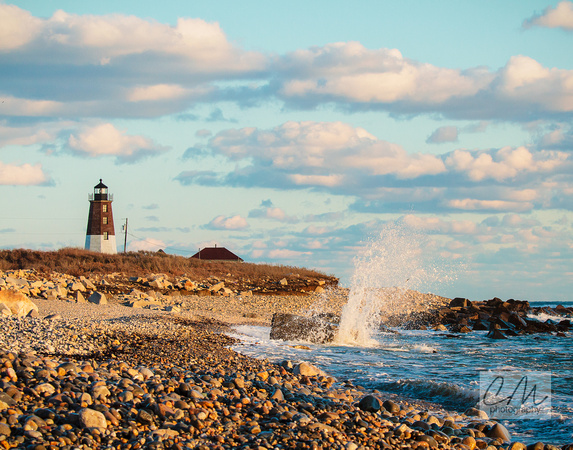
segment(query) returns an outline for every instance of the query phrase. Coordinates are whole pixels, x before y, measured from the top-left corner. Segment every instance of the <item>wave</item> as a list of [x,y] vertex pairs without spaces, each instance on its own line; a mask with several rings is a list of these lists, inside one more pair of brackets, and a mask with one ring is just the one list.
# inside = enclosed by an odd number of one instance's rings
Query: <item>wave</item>
[[385,382],[377,384],[378,389],[387,391],[400,393],[412,397],[441,404],[449,408],[464,410],[478,403],[479,399],[479,390],[468,385],[461,386],[454,383],[415,379],[400,379],[396,381]]

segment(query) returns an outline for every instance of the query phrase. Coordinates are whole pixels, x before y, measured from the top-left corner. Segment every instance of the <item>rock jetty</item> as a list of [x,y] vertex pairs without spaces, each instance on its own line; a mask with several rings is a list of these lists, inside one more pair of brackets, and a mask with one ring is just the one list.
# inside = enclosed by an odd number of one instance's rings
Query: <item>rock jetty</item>
[[[465,298],[453,298],[448,305],[430,309],[406,316],[398,315],[388,319],[389,324],[398,324],[411,329],[430,328],[440,331],[448,331],[456,333],[468,333],[474,331],[489,331],[488,336],[495,339],[502,339],[520,334],[543,333],[564,333],[572,330],[573,308],[567,308],[560,305],[555,308],[532,308],[529,302],[511,299],[506,301],[496,298],[485,301],[471,301]],[[532,316],[543,313],[559,318],[559,320],[548,320],[542,321]]]

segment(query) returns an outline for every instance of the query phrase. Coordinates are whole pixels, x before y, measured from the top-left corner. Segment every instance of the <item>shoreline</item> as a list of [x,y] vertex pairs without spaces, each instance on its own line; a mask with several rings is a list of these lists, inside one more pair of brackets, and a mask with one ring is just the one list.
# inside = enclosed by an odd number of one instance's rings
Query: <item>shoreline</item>
[[[510,438],[504,427],[486,419],[452,413],[422,401],[364,389],[317,372],[316,368],[286,363],[279,365],[241,355],[228,347],[235,341],[224,334],[235,324],[265,324],[263,310],[290,309],[316,300],[302,297],[265,296],[255,317],[245,317],[243,300],[211,296],[208,309],[202,297],[185,299],[198,307],[175,313],[130,308],[114,303],[99,305],[33,298],[40,310],[40,318],[3,318],[2,350],[10,347],[20,353],[2,353],[2,390],[0,408],[5,426],[0,425],[0,446],[29,448],[104,448],[111,446],[122,448],[396,448],[404,444],[414,448],[507,449]],[[227,308],[227,321],[218,320],[225,310],[218,308]],[[249,297],[248,301],[256,306],[260,299]],[[511,450],[525,449],[512,443]]]

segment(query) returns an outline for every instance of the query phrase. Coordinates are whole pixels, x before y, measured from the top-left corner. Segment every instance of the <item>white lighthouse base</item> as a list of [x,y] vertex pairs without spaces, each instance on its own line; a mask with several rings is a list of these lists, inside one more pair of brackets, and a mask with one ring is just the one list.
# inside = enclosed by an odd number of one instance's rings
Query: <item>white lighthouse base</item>
[[104,235],[86,235],[85,248],[87,250],[103,253],[110,254],[117,254],[117,249],[115,235],[109,235],[108,239],[104,239]]

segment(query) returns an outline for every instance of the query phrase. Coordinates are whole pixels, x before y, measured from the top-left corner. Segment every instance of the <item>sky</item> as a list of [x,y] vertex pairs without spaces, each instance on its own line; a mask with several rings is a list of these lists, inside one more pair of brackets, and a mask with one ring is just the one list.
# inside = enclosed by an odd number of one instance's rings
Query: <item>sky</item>
[[[386,229],[399,226],[408,238],[417,240],[418,253],[411,256],[437,269],[433,281],[415,288],[451,297],[573,301],[573,2],[569,1],[331,1],[131,1],[20,0],[0,3],[0,195],[4,203],[0,216],[0,248],[54,249],[84,246],[89,205],[88,196],[101,177],[114,196],[113,209],[118,251],[123,251],[122,225],[128,220],[127,250],[159,250],[190,257],[201,247],[216,245],[227,247],[247,261],[309,267],[340,277],[342,285],[352,284],[355,258],[374,240],[380,248],[411,248]],[[387,260],[386,274],[401,270]]]

